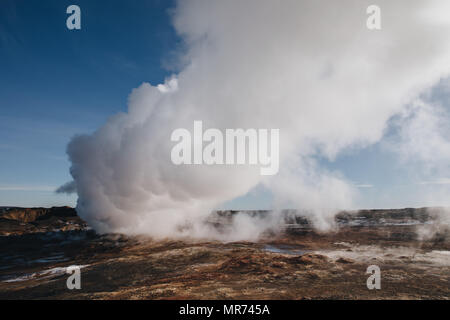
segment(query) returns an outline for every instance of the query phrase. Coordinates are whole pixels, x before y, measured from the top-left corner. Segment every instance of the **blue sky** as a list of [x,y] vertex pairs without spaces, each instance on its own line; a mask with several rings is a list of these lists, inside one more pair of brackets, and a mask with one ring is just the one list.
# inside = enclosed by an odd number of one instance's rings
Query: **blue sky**
[[70,180],[69,165],[65,151],[68,141],[76,134],[93,132],[110,116],[120,111],[126,111],[127,98],[132,89],[144,82],[159,83],[174,71],[163,67],[179,44],[171,25],[167,10],[173,5],[171,1],[108,1],[76,1],[82,9],[82,30],[70,32],[66,27],[66,9],[73,1],[55,0],[40,1],[32,0],[1,0],[0,6],[0,205],[50,205],[75,204],[75,196],[55,195],[52,189]]
[[[175,52],[180,49],[181,43],[171,26],[169,9],[174,5],[172,1],[162,0],[105,1],[77,0],[76,4],[82,8],[82,30],[72,32],[66,28],[66,9],[74,1],[56,0],[1,0],[0,6],[0,206],[33,206],[76,205],[76,196],[56,195],[52,190],[71,179],[69,172],[70,165],[66,155],[66,145],[74,135],[93,131],[105,122],[108,117],[122,111],[126,111],[128,94],[143,82],[157,84],[176,71],[172,63]],[[421,184],[417,177],[411,174],[411,167],[405,168],[395,155],[380,143],[361,150],[349,150],[332,162],[322,159],[318,160],[330,170],[339,171],[360,189],[360,207],[384,207],[421,206],[420,193],[432,191],[433,184]],[[246,209],[270,207],[271,196],[260,187],[245,196],[228,203],[225,207]],[[448,107],[449,94],[444,88],[436,88],[431,98]]]

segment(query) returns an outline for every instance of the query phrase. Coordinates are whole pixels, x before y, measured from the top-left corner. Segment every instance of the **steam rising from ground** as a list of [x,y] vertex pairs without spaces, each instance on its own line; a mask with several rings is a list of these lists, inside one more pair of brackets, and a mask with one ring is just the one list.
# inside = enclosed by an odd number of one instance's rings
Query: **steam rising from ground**
[[[368,146],[380,140],[390,118],[403,112],[422,92],[435,84],[450,71],[450,20],[435,18],[448,11],[448,1],[377,1],[382,10],[382,31],[371,31],[366,28],[366,9],[371,3],[367,1],[269,0],[217,1],[179,1],[172,21],[179,35],[185,40],[187,49],[180,59],[186,65],[182,70],[164,83],[156,86],[144,83],[130,94],[127,113],[116,115],[92,135],[75,137],[68,147],[75,184],[62,189],[76,189],[79,197],[77,207],[79,214],[99,232],[145,233],[154,237],[210,237],[224,239],[255,239],[267,228],[275,228],[280,222],[276,215],[268,220],[239,220],[223,235],[202,222],[210,212],[225,202],[248,192],[258,185],[263,185],[274,195],[276,207],[294,207],[307,210],[316,226],[322,229],[329,227],[336,209],[351,208],[356,191],[344,177],[321,167],[316,160],[322,156],[332,160],[343,150]],[[170,160],[171,132],[178,128],[192,129],[193,120],[202,120],[205,127],[214,128],[280,128],[280,172],[274,177],[262,177],[255,166],[174,166]]]
[[429,215],[432,217],[433,223],[419,225],[416,230],[417,234],[419,240],[423,241],[432,240],[440,240],[448,238],[450,234],[450,208],[428,208],[427,210]]

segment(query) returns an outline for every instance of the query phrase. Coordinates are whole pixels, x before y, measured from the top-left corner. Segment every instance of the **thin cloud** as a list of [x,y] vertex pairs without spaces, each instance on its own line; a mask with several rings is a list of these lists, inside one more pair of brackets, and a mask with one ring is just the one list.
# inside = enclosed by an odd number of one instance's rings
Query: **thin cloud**
[[20,185],[22,186],[14,185],[0,185],[0,191],[34,191],[49,192],[53,192],[57,188],[53,186],[34,186]]
[[420,185],[446,185],[450,184],[450,178],[442,178],[438,179],[429,181],[424,181],[417,183]]
[[360,188],[372,188],[375,186],[371,184],[356,184],[355,187]]

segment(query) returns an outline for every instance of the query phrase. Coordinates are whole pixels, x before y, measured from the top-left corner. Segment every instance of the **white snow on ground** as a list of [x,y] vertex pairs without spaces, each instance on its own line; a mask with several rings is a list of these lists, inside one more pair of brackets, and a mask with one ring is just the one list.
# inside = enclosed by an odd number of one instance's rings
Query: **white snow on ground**
[[340,258],[348,259],[363,263],[373,263],[378,262],[382,263],[392,261],[409,263],[409,262],[421,264],[425,264],[431,266],[450,267],[450,251],[440,250],[425,251],[421,249],[406,247],[382,247],[374,245],[354,245],[344,242],[334,243],[346,247],[342,249],[332,250],[322,250],[315,252],[326,256],[333,260],[337,260]]
[[90,265],[72,265],[74,266],[64,267],[57,267],[50,269],[37,272],[23,275],[18,277],[2,281],[8,283],[26,281],[31,280],[36,278],[40,278],[45,279],[53,277],[64,274],[66,274],[67,269],[73,267],[78,267],[81,269],[86,267]]

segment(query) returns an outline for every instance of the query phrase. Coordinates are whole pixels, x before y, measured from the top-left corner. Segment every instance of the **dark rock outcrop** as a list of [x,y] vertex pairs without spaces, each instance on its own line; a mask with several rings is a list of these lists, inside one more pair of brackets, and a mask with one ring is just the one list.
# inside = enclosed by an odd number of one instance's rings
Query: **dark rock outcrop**
[[75,209],[70,207],[65,206],[63,207],[39,208],[25,208],[17,207],[3,208],[0,214],[0,218],[4,219],[13,220],[26,223],[33,222],[39,219],[40,220],[45,219],[51,217],[76,217],[77,215]]
[[28,233],[45,232],[83,229],[87,227],[86,223],[78,217],[74,208],[68,207],[36,208],[4,207],[0,209],[0,235],[6,236],[9,235],[19,235]]

